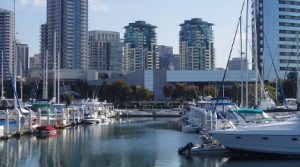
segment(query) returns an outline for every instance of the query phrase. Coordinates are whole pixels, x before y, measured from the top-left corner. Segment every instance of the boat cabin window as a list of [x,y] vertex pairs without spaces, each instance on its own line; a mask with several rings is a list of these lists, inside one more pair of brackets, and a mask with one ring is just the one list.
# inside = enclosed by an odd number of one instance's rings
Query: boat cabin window
[[239,113],[240,116],[244,119],[246,123],[251,123],[249,122],[253,123],[257,123],[264,119],[264,116],[260,113]]
[[286,100],[288,106],[289,105],[297,105],[296,100]]
[[217,105],[215,109],[216,112],[221,112],[231,110],[237,109],[237,106],[232,104],[227,104],[225,105]]
[[40,107],[35,106],[33,107],[32,108],[34,112],[38,112],[39,110],[40,109],[42,113],[44,112],[48,112],[49,107],[47,106],[38,106]]
[[57,112],[63,112],[64,106],[65,105],[54,105],[53,108],[53,112],[55,108]]

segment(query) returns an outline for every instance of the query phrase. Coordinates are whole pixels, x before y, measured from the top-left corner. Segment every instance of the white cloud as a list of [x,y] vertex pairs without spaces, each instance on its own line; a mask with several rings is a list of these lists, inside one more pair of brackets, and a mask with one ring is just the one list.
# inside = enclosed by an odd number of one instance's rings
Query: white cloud
[[89,9],[91,9],[91,11],[101,11],[105,12],[109,10],[108,6],[104,4],[101,0],[89,0]]
[[46,6],[46,0],[33,0],[33,4],[36,6],[42,7]]
[[20,0],[20,2],[19,2],[21,7],[25,7],[25,6],[29,5],[31,0]]
[[23,8],[29,6],[41,7],[45,7],[46,5],[46,0],[19,0],[19,4],[21,8]]

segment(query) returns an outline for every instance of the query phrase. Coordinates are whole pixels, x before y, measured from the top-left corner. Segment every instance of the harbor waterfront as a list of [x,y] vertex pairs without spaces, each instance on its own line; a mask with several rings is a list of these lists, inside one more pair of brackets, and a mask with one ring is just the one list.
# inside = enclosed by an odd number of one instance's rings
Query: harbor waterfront
[[181,126],[177,118],[123,118],[121,119],[111,119],[108,124],[84,125],[73,126],[59,131],[56,135],[46,137],[30,135],[25,135],[18,138],[14,138],[0,141],[0,166],[23,166],[27,167],[36,166],[107,166],[116,167],[123,166],[127,167],[138,166],[166,166],[179,167],[203,166],[207,167],[240,166],[274,166],[300,166],[300,159],[285,159],[278,158],[274,159],[264,158],[255,158],[247,156],[243,157],[237,156],[200,156],[196,155],[188,156],[182,156],[177,153],[177,149],[188,142],[198,143],[201,142],[198,134],[191,134],[180,132]]

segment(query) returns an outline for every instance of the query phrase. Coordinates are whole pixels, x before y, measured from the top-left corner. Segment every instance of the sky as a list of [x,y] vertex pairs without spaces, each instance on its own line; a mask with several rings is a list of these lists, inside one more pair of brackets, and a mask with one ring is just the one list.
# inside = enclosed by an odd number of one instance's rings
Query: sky
[[[213,29],[216,54],[216,67],[225,67],[228,57],[235,30],[238,22],[240,11],[242,7],[243,0],[89,0],[89,30],[107,30],[120,32],[122,38],[124,33],[124,27],[130,23],[139,20],[143,20],[150,24],[157,26],[157,37],[159,45],[173,46],[175,54],[179,52],[179,33],[180,29],[179,25],[185,21],[194,18],[202,18],[203,20],[214,24]],[[16,38],[22,42],[28,44],[30,57],[39,52],[39,40],[40,25],[46,23],[46,0],[16,0]],[[0,7],[6,9],[13,10],[13,0],[0,0]],[[233,57],[239,56],[239,46],[236,44],[233,53]],[[244,33],[245,26],[242,28]],[[245,25],[245,20],[242,24]],[[239,36],[236,40],[239,41]]]

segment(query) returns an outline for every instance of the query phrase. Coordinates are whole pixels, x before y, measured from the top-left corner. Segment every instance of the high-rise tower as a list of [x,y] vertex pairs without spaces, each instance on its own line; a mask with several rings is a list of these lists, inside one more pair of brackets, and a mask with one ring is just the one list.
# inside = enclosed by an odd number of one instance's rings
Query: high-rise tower
[[254,61],[257,55],[258,64],[258,68],[260,72],[263,76],[265,80],[274,80],[276,77],[274,66],[278,73],[280,78],[283,78],[285,73],[291,71],[296,71],[297,67],[300,62],[300,58],[298,57],[300,48],[300,0],[278,0],[274,1],[262,0],[252,0],[252,26],[253,58]]
[[213,37],[213,32],[212,28],[213,24],[206,22],[199,18],[195,18],[185,21],[181,26],[179,41],[180,46],[179,50],[180,60],[180,68],[183,70],[213,70],[215,66],[215,53]]
[[[66,69],[87,69],[88,41],[88,0],[47,0],[47,43],[48,57],[49,69],[52,69],[54,64],[54,56],[60,54],[61,58],[60,67]],[[52,50],[56,47],[56,52]],[[54,48],[54,43],[56,46]],[[56,41],[53,40],[56,39]]]
[[[9,77],[9,73],[8,66],[13,75],[13,64],[14,60],[13,56],[14,48],[14,15],[12,11],[0,8],[0,66],[1,64],[0,68],[2,68],[2,55],[3,53],[4,75],[5,73],[4,77],[7,78]],[[2,75],[2,71],[0,69],[0,76]]]
[[137,21],[134,23],[129,23],[129,25],[125,27],[123,55],[123,70],[127,72],[128,71],[135,71],[149,69],[159,69],[159,56],[157,42],[156,34],[155,30],[156,26],[155,26],[148,24],[144,21]]

